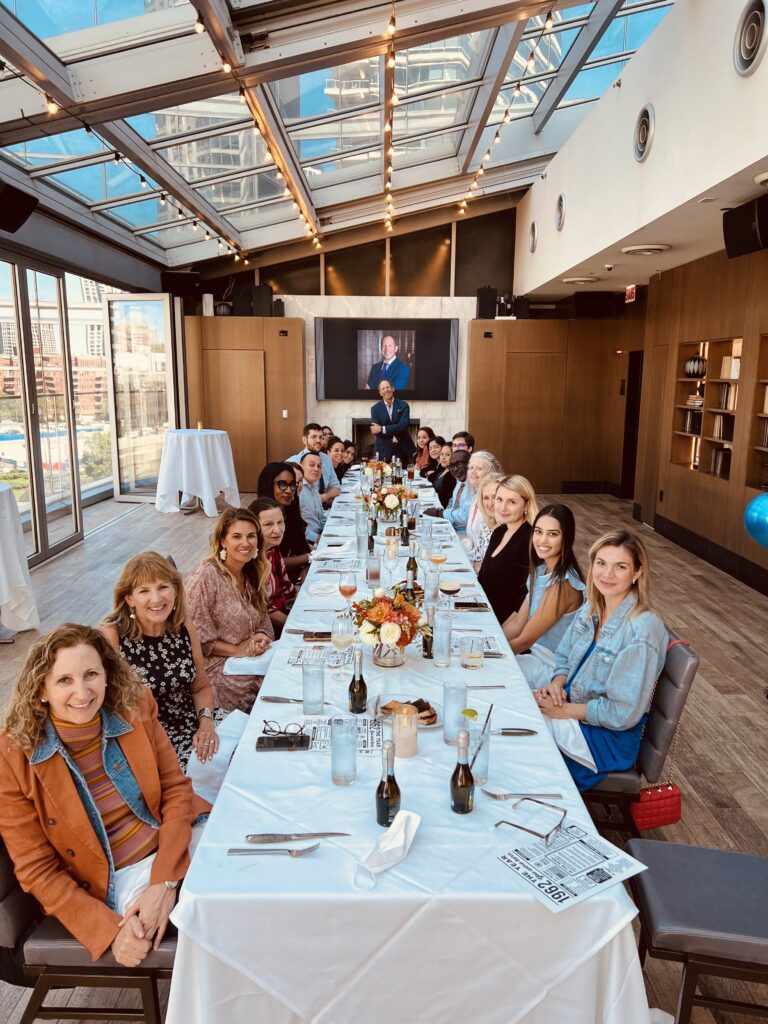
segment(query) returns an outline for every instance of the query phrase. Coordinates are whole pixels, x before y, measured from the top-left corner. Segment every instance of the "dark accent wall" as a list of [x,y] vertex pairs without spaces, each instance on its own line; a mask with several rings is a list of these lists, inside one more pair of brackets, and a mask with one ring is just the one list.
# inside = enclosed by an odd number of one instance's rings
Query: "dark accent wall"
[[262,267],[260,273],[260,283],[272,285],[274,295],[321,295],[320,272],[320,259],[318,255],[300,260],[293,261],[271,266]]
[[448,296],[450,292],[451,230],[450,224],[439,227],[390,238],[390,296]]
[[513,283],[516,210],[511,209],[475,218],[460,218],[456,223],[456,239],[457,251],[454,292],[456,296],[474,296],[478,288],[487,285],[495,288],[500,295],[512,295]]
[[379,241],[335,251],[328,253],[325,258],[325,295],[338,295],[347,296],[358,295],[385,296],[386,264],[386,245],[383,239]]

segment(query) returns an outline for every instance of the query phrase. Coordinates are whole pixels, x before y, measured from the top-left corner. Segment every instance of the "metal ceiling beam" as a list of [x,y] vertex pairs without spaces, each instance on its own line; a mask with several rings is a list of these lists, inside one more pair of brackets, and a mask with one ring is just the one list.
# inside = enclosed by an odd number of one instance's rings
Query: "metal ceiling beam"
[[73,98],[73,88],[67,66],[4,6],[0,6],[0,55],[39,86],[45,92],[62,105],[69,106]]
[[[65,131],[78,127],[78,118],[94,123],[108,121],[227,93],[234,87],[231,78],[223,73],[217,51],[207,33],[191,33],[143,46],[139,52],[128,50],[82,60],[68,67],[77,101],[51,119],[42,112],[20,117],[17,109],[4,110],[5,83],[0,83],[0,146],[37,137],[43,124],[46,131]],[[266,36],[236,66],[238,79],[246,88],[307,72],[384,54],[388,44],[386,27],[391,10],[391,1],[361,4],[360,0],[330,0],[313,10],[293,14],[267,13],[252,27]],[[548,11],[551,0],[397,0],[398,48],[411,47],[528,18]],[[213,0],[195,0],[198,7],[218,9]],[[5,19],[14,17],[1,7]],[[563,0],[564,7],[576,0]]]
[[557,73],[538,104],[533,116],[533,130],[537,135],[545,126],[581,69],[608,28],[617,12],[622,6],[623,0],[598,0],[586,23],[581,29],[573,44],[563,60]]
[[524,33],[526,22],[519,21],[501,26],[493,45],[485,71],[483,84],[479,87],[469,113],[469,125],[463,136],[458,152],[458,156],[462,171],[466,173],[474,160],[476,151],[495,102]]
[[236,69],[243,64],[243,49],[239,35],[234,27],[226,0],[189,0],[204,24],[205,30],[221,55]]

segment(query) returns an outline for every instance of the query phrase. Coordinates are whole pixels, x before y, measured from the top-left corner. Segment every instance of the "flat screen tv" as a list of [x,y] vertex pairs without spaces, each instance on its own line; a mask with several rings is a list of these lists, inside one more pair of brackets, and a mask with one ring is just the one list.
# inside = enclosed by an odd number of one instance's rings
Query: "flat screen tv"
[[458,351],[458,319],[354,318],[315,318],[316,392],[318,399],[378,399],[378,387],[382,379],[389,379],[398,395],[407,400],[455,401]]

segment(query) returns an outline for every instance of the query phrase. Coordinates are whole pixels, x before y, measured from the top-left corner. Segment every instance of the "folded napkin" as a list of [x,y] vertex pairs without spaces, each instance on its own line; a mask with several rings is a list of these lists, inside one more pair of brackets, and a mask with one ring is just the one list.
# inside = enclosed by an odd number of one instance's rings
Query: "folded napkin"
[[223,670],[225,675],[235,676],[265,675],[274,654],[274,647],[269,647],[262,655],[249,657],[230,657],[225,662]]
[[412,843],[421,820],[420,816],[410,811],[400,810],[385,833],[380,838],[366,857],[356,865],[353,881],[355,888],[367,890],[375,887],[377,874],[389,869],[405,859]]
[[233,710],[216,727],[219,740],[219,749],[210,761],[202,764],[193,751],[189,759],[186,774],[192,779],[192,787],[196,794],[211,803],[215,801],[222,784],[235,750],[247,725],[249,716],[239,710]]
[[311,596],[338,596],[338,587],[337,583],[325,582],[315,582],[306,589]]
[[553,719],[543,716],[545,721],[551,732],[559,749],[569,757],[593,772],[597,772],[597,767],[583,732],[575,719]]
[[335,559],[341,556],[356,553],[356,541],[347,541],[338,546],[332,547],[327,547],[320,551],[315,551],[313,557],[313,561]]

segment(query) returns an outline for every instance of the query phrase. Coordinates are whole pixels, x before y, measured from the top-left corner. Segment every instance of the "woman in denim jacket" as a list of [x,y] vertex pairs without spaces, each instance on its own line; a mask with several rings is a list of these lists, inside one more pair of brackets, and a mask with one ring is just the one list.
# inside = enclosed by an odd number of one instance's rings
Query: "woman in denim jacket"
[[664,664],[668,639],[665,627],[650,606],[648,556],[640,539],[629,531],[619,530],[605,534],[591,547],[586,602],[573,621],[556,652],[553,679],[534,694],[545,717],[578,720],[597,767],[596,773],[565,756],[566,764],[581,792],[592,787],[611,772],[627,770],[635,765],[655,684]]

